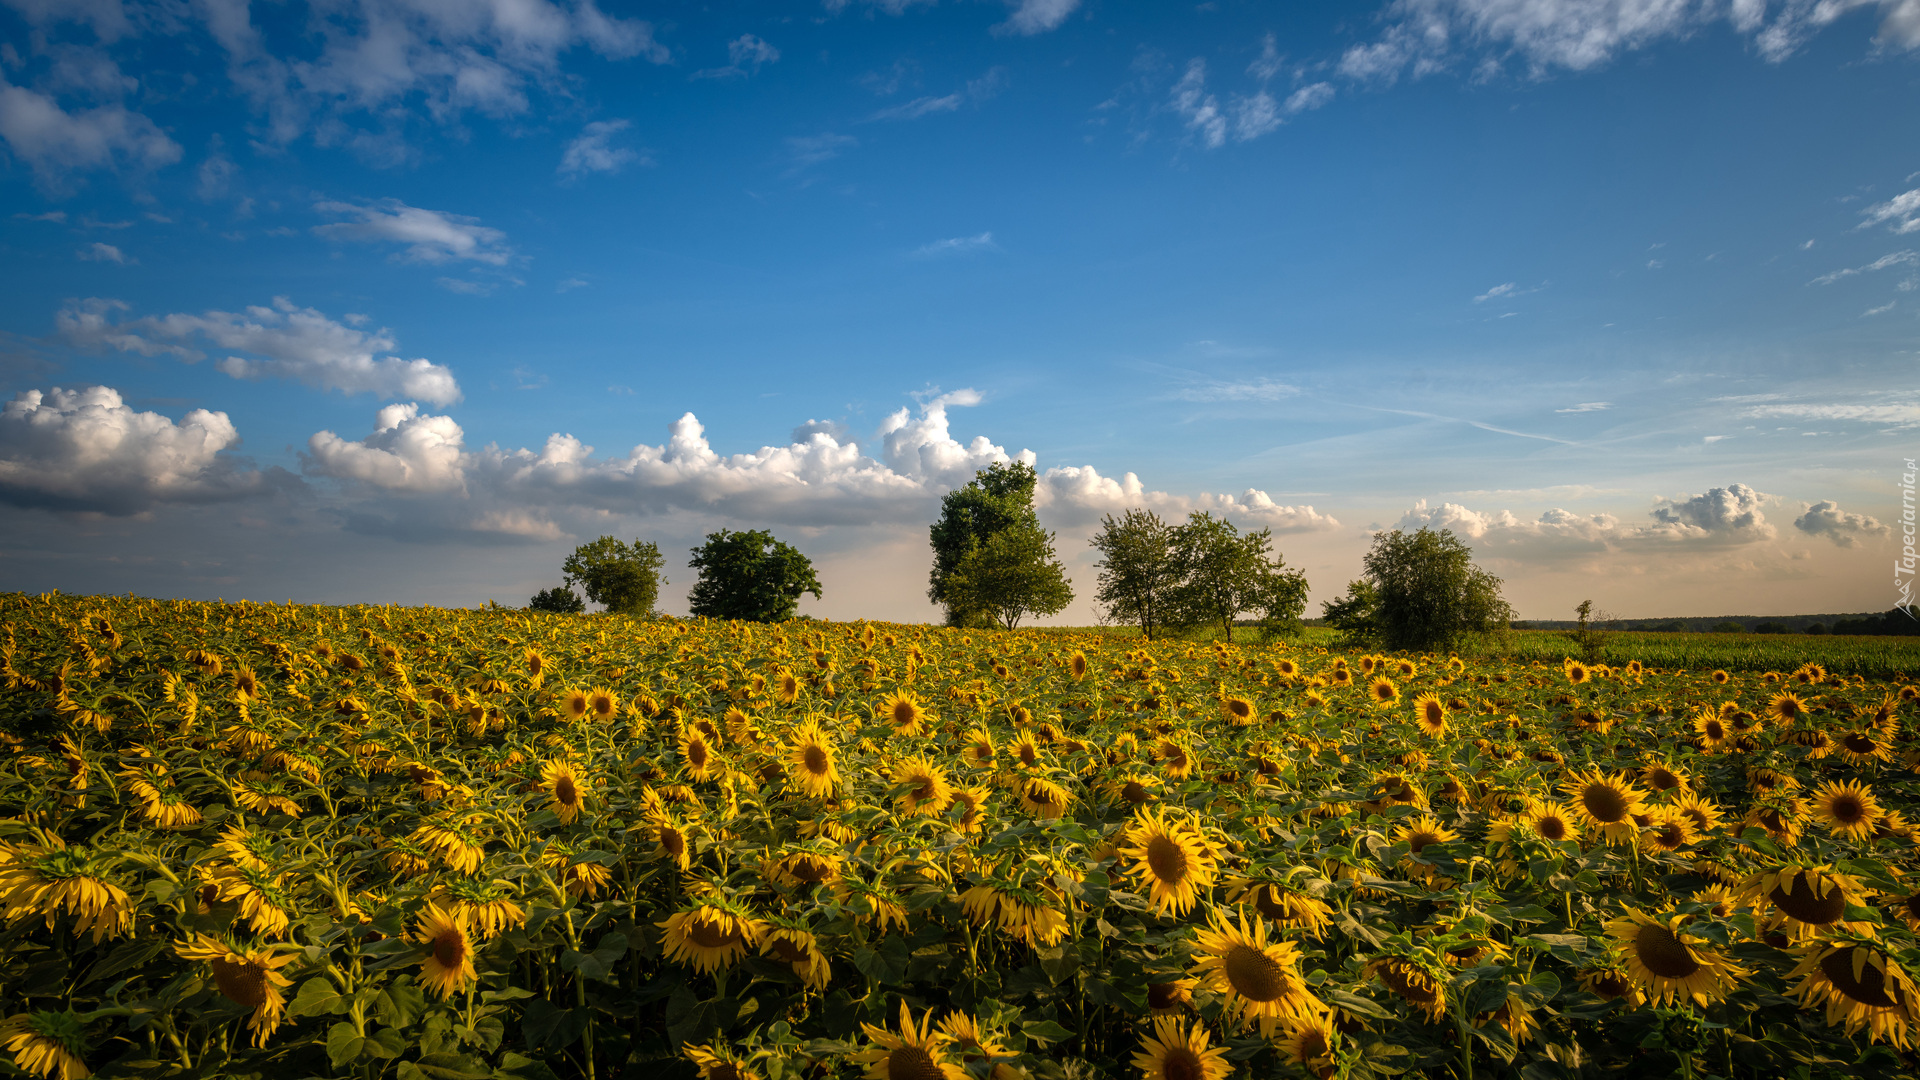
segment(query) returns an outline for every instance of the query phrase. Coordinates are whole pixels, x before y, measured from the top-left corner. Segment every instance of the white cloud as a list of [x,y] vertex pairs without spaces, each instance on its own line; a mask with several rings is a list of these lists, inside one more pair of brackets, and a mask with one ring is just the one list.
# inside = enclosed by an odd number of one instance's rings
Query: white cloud
[[64,223],[67,219],[67,214],[63,211],[50,211],[39,214],[29,214],[22,212],[15,213],[13,217],[18,220],[54,223]]
[[39,29],[67,21],[88,24],[100,41],[109,43],[130,33],[133,27],[121,0],[4,0],[5,5],[11,8],[30,24]]
[[448,291],[465,295],[484,296],[491,295],[498,287],[498,283],[453,278],[444,276],[436,279],[436,283]]
[[159,413],[134,411],[112,388],[99,386],[77,390],[23,391],[0,410],[0,500],[18,506],[124,515],[138,513],[164,502],[204,502],[244,497],[267,489],[266,478],[219,455],[237,445],[239,437],[227,414],[196,408],[177,423]]
[[994,25],[990,31],[997,35],[1011,34],[1029,36],[1047,32],[1057,28],[1080,6],[1080,0],[1008,0],[1009,5],[1014,9],[1006,22]]
[[853,137],[831,133],[824,133],[818,136],[792,137],[785,140],[791,162],[790,175],[835,158],[843,151],[858,145],[858,140]]
[[1859,422],[1887,425],[1895,429],[1920,427],[1920,404],[1912,401],[1866,405],[1846,404],[1795,403],[1754,406],[1743,411],[1742,416],[1751,419],[1786,419],[1790,420]]
[[1880,315],[1892,310],[1896,307],[1897,302],[1890,301],[1885,304],[1880,306],[1868,309],[1862,313],[1862,317],[1870,317]]
[[966,254],[980,251],[997,249],[990,232],[984,232],[975,236],[947,238],[931,242],[915,250],[915,254],[922,257],[935,257]]
[[1275,401],[1299,395],[1299,387],[1265,378],[1258,379],[1238,382],[1211,382],[1181,389],[1172,395],[1176,399],[1199,403],[1248,401]]
[[1713,488],[1702,494],[1679,499],[1659,499],[1650,515],[1656,523],[1655,531],[1690,539],[1709,537],[1743,541],[1773,538],[1775,529],[1766,522],[1761,507],[1773,498],[1742,484],[1735,484],[1724,488]]
[[112,323],[110,313],[125,308],[123,303],[93,299],[76,303],[59,312],[56,321],[65,339],[80,347],[104,347],[146,355],[171,354],[192,362],[204,356],[196,346],[202,342],[248,355],[229,355],[216,362],[215,368],[235,378],[284,377],[323,389],[415,398],[443,405],[459,400],[462,394],[450,369],[423,359],[408,360],[386,354],[398,344],[387,330],[363,331],[332,320],[313,308],[298,308],[286,297],[275,297],[272,306],[251,306],[242,313],[210,311],[200,315],[174,314]]
[[1284,60],[1277,48],[1277,40],[1274,34],[1268,33],[1263,36],[1261,54],[1248,66],[1247,73],[1264,83],[1269,81],[1281,72]]
[[183,149],[146,117],[113,103],[78,112],[66,112],[52,97],[13,85],[0,78],[0,135],[13,155],[30,166],[44,187],[59,188],[69,173],[121,167],[153,169],[179,161]]
[[1832,501],[1813,502],[1793,524],[1797,530],[1813,536],[1824,536],[1840,547],[1854,547],[1860,538],[1888,535],[1891,530],[1888,526],[1869,516],[1845,512]]
[[1582,402],[1569,407],[1556,409],[1555,413],[1581,413],[1607,410],[1613,408],[1610,402]]
[[465,491],[462,463],[464,449],[462,428],[449,416],[421,416],[418,404],[390,404],[377,411],[374,432],[361,441],[348,441],[327,430],[310,437],[308,472],[361,483],[384,490],[412,492]]
[[725,67],[701,70],[694,73],[692,79],[702,79],[745,77],[756,72],[762,65],[779,61],[781,55],[778,49],[750,32],[728,43],[729,65]]
[[933,113],[957,111],[965,101],[961,93],[953,93],[942,96],[923,96],[902,104],[883,109],[873,114],[871,120],[913,120]]
[[1325,82],[1317,82],[1299,88],[1288,97],[1285,104],[1285,109],[1290,115],[1321,108],[1334,98],[1336,92],[1332,84]]
[[1204,59],[1196,58],[1191,60],[1184,74],[1171,90],[1171,100],[1174,110],[1185,118],[1187,127],[1198,133],[1207,147],[1216,148],[1226,143],[1227,121],[1220,109],[1216,98],[1205,91],[1206,65]]
[[577,277],[571,277],[562,280],[556,284],[555,290],[558,294],[589,286],[590,282],[585,279]]
[[611,138],[632,126],[627,119],[591,122],[566,147],[557,172],[571,180],[590,172],[615,173],[634,161],[645,161],[640,155],[630,149],[611,146]]
[[1873,262],[1859,267],[1845,268],[1834,271],[1812,280],[1809,284],[1816,285],[1827,285],[1846,278],[1889,268],[1894,266],[1912,264],[1920,261],[1920,255],[1911,250],[1902,250],[1881,257]]
[[328,201],[315,204],[319,213],[358,219],[313,227],[312,233],[330,240],[407,245],[401,259],[431,264],[468,259],[497,266],[506,265],[513,257],[512,249],[506,245],[504,232],[478,224],[479,219],[409,206],[393,198],[362,205]]
[[1275,131],[1282,123],[1277,102],[1270,94],[1263,90],[1249,97],[1236,97],[1232,107],[1233,133],[1237,141],[1247,141]]
[[1903,193],[1886,202],[1872,206],[1861,212],[1865,218],[1860,227],[1865,228],[1884,223],[1894,234],[1904,234],[1920,231],[1920,189],[1914,189]]
[[1607,513],[1584,515],[1559,508],[1550,509],[1529,521],[1507,510],[1479,511],[1448,501],[1436,506],[1420,499],[1394,526],[1400,529],[1450,529],[1462,537],[1479,542],[1485,552],[1521,556],[1571,550],[1596,551],[1625,547],[1669,547],[1675,544],[1710,547],[1746,544],[1775,538],[1777,530],[1765,520],[1761,506],[1774,498],[1737,484],[1678,499],[1656,499],[1649,524],[1630,525]]
[[77,252],[77,258],[83,261],[110,262],[121,265],[128,265],[138,261],[129,258],[116,246],[100,242],[96,242]]

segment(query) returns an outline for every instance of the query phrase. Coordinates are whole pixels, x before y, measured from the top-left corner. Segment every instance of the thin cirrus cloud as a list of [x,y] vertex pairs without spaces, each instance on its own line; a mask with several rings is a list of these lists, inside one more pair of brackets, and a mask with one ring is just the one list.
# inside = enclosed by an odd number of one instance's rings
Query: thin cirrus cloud
[[947,238],[933,241],[916,249],[914,253],[919,258],[936,258],[957,256],[987,251],[999,250],[990,230],[973,236]]
[[785,140],[789,163],[788,176],[796,175],[838,157],[843,152],[859,145],[855,137],[828,132],[815,136],[790,137]]
[[631,128],[630,121],[622,119],[589,123],[566,147],[557,171],[564,179],[574,180],[591,173],[616,174],[631,163],[651,164],[650,160],[634,150],[613,145],[614,136]]
[[1472,298],[1474,303],[1479,304],[1498,299],[1511,299],[1538,292],[1545,288],[1544,284],[1533,287],[1521,287],[1515,282],[1507,282],[1495,286]]
[[[1871,206],[1862,212],[1864,219],[1859,228],[1868,228],[1878,225],[1884,225],[1894,234],[1904,234],[1920,231],[1920,189],[1913,189],[1905,192],[1888,201]],[[1916,15],[1916,20],[1920,22],[1920,15]]]
[[1192,58],[1169,92],[1168,105],[1207,149],[1219,149],[1229,141],[1248,142],[1277,130],[1289,116],[1320,108],[1332,100],[1336,92],[1331,83],[1319,82],[1298,88],[1281,103],[1267,88],[1267,82],[1280,70],[1279,58],[1270,35],[1264,42],[1262,54],[1247,69],[1258,82],[1252,93],[1232,93],[1223,106],[1218,96],[1207,89],[1208,67],[1204,58]]
[[314,308],[300,308],[285,297],[275,297],[270,306],[252,306],[240,313],[213,310],[198,315],[182,313],[114,321],[115,313],[128,309],[124,302],[94,298],[70,304],[55,316],[61,336],[73,347],[106,348],[148,356],[171,355],[191,363],[207,357],[202,345],[230,352],[215,363],[215,369],[236,379],[283,378],[324,390],[416,398],[438,404],[451,404],[463,396],[451,370],[425,359],[405,359],[389,354],[398,344],[387,330],[368,331],[329,318]]
[[1599,401],[1597,402],[1585,402],[1566,407],[1556,409],[1555,413],[1570,414],[1604,411],[1613,408],[1610,402]]
[[704,69],[694,72],[691,78],[697,80],[708,79],[745,78],[757,72],[764,65],[777,62],[782,55],[777,48],[758,36],[746,33],[728,43],[729,64],[719,68]]
[[1262,378],[1251,380],[1234,382],[1214,381],[1183,388],[1170,395],[1176,399],[1197,403],[1277,401],[1297,396],[1302,392],[1298,387],[1271,379]]
[[480,224],[476,218],[410,206],[393,198],[365,204],[324,201],[315,205],[316,212],[350,219],[313,227],[313,234],[332,241],[404,245],[395,258],[405,261],[437,264],[458,261],[470,261],[504,267],[514,256],[503,232]]
[[108,262],[120,265],[129,265],[138,261],[124,254],[117,246],[100,242],[95,242],[79,250],[76,256],[80,261]]
[[1870,263],[1857,267],[1844,268],[1827,273],[1810,281],[1809,285],[1828,285],[1844,279],[1901,265],[1908,265],[1920,262],[1920,255],[1911,250],[1901,250],[1884,256]]
[[993,98],[1005,88],[1008,80],[1005,67],[992,67],[978,78],[967,81],[961,90],[939,96],[927,95],[876,112],[869,117],[869,121],[907,121],[941,113],[956,112],[969,103],[978,104]]

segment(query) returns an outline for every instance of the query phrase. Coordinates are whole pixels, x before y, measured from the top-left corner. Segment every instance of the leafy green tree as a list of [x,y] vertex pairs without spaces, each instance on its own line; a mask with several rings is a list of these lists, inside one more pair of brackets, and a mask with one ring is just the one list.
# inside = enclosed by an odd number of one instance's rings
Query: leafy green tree
[[798,599],[805,592],[821,598],[821,586],[809,557],[763,530],[734,532],[724,529],[708,535],[703,546],[694,549],[690,564],[700,574],[690,593],[690,611],[697,616],[764,622],[784,621],[795,617]]
[[528,606],[530,610],[549,613],[574,614],[585,612],[585,602],[569,587],[562,585],[537,592],[531,599]]
[[1346,594],[1338,599],[1323,602],[1322,617],[1331,628],[1341,631],[1344,644],[1350,647],[1364,646],[1377,640],[1380,634],[1378,619],[1379,598],[1372,581],[1361,579],[1349,582]]
[[1272,551],[1271,531],[1264,529],[1242,535],[1232,523],[1201,511],[1170,531],[1171,562],[1180,583],[1172,590],[1169,622],[1185,627],[1219,625],[1231,642],[1234,621],[1245,613],[1260,612],[1262,633],[1268,636],[1297,631],[1306,600],[1307,584],[1303,571],[1287,568],[1282,557]]
[[1129,509],[1119,521],[1109,514],[1103,518],[1101,532],[1089,540],[1103,557],[1096,565],[1101,570],[1096,598],[1111,621],[1139,624],[1146,639],[1152,641],[1156,630],[1164,628],[1175,591],[1181,581],[1172,557],[1172,529],[1152,511]]
[[1472,550],[1450,530],[1435,531],[1424,527],[1412,534],[1397,529],[1378,534],[1362,565],[1378,599],[1374,617],[1382,640],[1391,650],[1436,651],[1454,644],[1465,633],[1504,630],[1514,614],[1500,592],[1501,580],[1472,564]]
[[603,536],[578,548],[562,563],[566,584],[580,588],[588,601],[604,605],[608,613],[644,616],[651,615],[657,601],[659,588],[665,581],[661,573],[663,559],[656,543],[636,540],[630,545],[611,536]]
[[1074,597],[1062,565],[1055,557],[1052,535],[1035,525],[1022,522],[994,532],[963,557],[944,583],[950,607],[988,617],[1007,630],[1014,630],[1023,617],[1052,615],[1064,609]]
[[996,615],[957,604],[948,593],[947,583],[964,558],[994,534],[1015,526],[1041,528],[1031,502],[1038,477],[1031,466],[1020,462],[992,463],[965,486],[944,496],[940,515],[929,531],[934,558],[928,595],[931,601],[945,606],[947,625],[984,627],[995,625]]

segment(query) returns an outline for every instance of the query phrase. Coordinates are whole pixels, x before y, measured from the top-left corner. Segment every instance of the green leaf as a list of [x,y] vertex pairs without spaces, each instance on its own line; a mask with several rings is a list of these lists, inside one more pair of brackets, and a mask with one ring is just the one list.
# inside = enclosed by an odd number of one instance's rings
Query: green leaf
[[416,1064],[419,1071],[433,1080],[484,1080],[491,1076],[491,1071],[485,1064],[458,1053],[439,1053],[422,1056]]
[[426,1011],[427,1005],[426,997],[420,988],[407,981],[399,981],[385,988],[374,1002],[374,1016],[384,1024],[402,1028],[410,1026]]
[[296,1018],[326,1013],[335,1015],[345,1013],[348,1008],[348,1000],[338,993],[332,981],[323,975],[307,979],[287,1008],[289,1016]]
[[409,1048],[409,1041],[403,1032],[396,1028],[388,1027],[371,1034],[365,1039],[364,1052],[372,1056],[382,1058],[395,1058]]
[[1044,1047],[1052,1043],[1068,1040],[1074,1037],[1074,1033],[1051,1020],[1035,1021],[1020,1024],[1021,1033],[1028,1039]]
[[359,1058],[366,1041],[350,1023],[340,1022],[331,1026],[328,1033],[326,1048],[330,1063],[336,1070]]

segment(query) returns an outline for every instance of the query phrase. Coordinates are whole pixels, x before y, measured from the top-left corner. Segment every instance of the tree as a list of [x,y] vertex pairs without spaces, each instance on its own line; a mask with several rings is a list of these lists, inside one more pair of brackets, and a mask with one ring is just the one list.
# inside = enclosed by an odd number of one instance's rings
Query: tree
[[1171,529],[1152,511],[1129,509],[1119,521],[1109,514],[1102,519],[1103,529],[1089,541],[1104,557],[1095,565],[1101,570],[1096,597],[1110,620],[1139,624],[1146,639],[1152,641],[1156,629],[1164,628],[1179,576],[1171,555]]
[[1023,617],[1052,615],[1064,609],[1074,597],[1062,565],[1056,560],[1052,535],[1035,525],[1022,522],[994,532],[962,557],[943,585],[951,608],[991,618],[1007,630],[1015,629]]
[[531,599],[528,606],[530,610],[539,612],[569,614],[576,614],[584,612],[585,604],[569,586],[562,585],[537,592]]
[[1345,596],[1323,603],[1322,617],[1328,625],[1342,633],[1344,646],[1352,647],[1364,646],[1378,639],[1380,631],[1378,620],[1379,597],[1372,582],[1363,578],[1349,582]]
[[1607,639],[1610,635],[1610,624],[1614,621],[1604,612],[1600,612],[1596,621],[1592,600],[1583,600],[1576,608],[1577,620],[1575,628],[1567,635],[1580,651],[1582,660],[1589,664],[1598,663],[1602,657]]
[[974,480],[943,497],[940,517],[930,528],[930,540],[935,559],[930,576],[929,599],[946,607],[948,626],[991,626],[996,619],[992,614],[957,605],[948,594],[947,582],[965,557],[994,534],[1017,525],[1041,528],[1031,502],[1038,477],[1033,468],[1022,462],[997,462],[978,472]]
[[1500,595],[1500,580],[1472,564],[1472,550],[1449,530],[1436,531],[1424,527],[1411,534],[1398,529],[1377,534],[1362,564],[1376,595],[1375,621],[1381,638],[1391,650],[1436,651],[1452,645],[1466,632],[1486,632],[1505,628],[1514,615],[1510,606]]
[[604,536],[577,548],[563,563],[566,585],[580,587],[588,601],[604,605],[608,613],[646,616],[651,614],[657,601],[659,588],[665,581],[661,574],[663,559],[655,543],[636,540],[630,545],[611,536]]
[[703,546],[694,549],[690,564],[700,575],[690,593],[690,610],[696,616],[764,622],[784,621],[795,617],[798,599],[805,592],[821,598],[822,589],[809,557],[763,530],[734,532],[724,529],[708,535]]
[[1231,642],[1234,620],[1247,612],[1261,613],[1261,629],[1267,636],[1297,631],[1308,589],[1303,571],[1287,568],[1282,557],[1271,553],[1271,530],[1263,529],[1242,536],[1234,525],[1203,510],[1170,531],[1171,565],[1179,583],[1170,593],[1169,622],[1181,626],[1219,625]]

